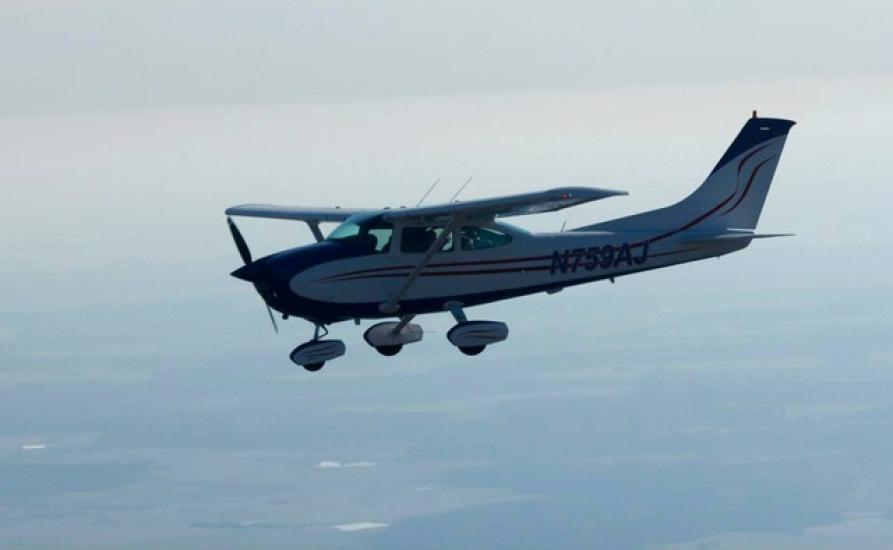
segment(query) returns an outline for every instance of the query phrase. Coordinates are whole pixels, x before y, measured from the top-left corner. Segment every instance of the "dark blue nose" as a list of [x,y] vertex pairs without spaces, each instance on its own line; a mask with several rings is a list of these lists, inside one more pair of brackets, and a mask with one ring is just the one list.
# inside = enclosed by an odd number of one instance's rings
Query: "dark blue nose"
[[236,278],[252,283],[264,299],[273,307],[277,307],[277,299],[288,294],[289,281],[296,274],[312,264],[312,260],[308,263],[306,250],[300,248],[278,253],[258,259],[233,271],[231,275]]
[[260,259],[237,269],[231,273],[232,276],[245,281],[253,283],[263,282],[269,276],[269,271],[265,259]]
[[329,261],[356,256],[358,252],[356,248],[335,242],[323,241],[323,242],[296,248],[284,251],[258,259],[232,272],[232,276],[254,284],[263,297],[269,300],[273,300],[290,295],[289,288],[290,280],[296,275],[306,269]]

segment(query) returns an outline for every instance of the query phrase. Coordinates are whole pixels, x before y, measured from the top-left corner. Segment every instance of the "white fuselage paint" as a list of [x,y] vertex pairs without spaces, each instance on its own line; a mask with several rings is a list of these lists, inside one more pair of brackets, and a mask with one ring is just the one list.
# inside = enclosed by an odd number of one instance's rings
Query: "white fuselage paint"
[[[660,235],[662,231],[613,233],[609,232],[569,232],[546,234],[532,234],[515,227],[496,222],[495,226],[512,236],[512,241],[504,246],[480,250],[455,250],[436,253],[402,300],[441,299],[445,302],[457,296],[492,293],[509,290],[539,292],[546,286],[557,288],[721,255],[743,248],[747,243],[724,243],[697,245],[685,243],[676,235],[646,245],[649,239]],[[305,270],[291,279],[290,288],[297,295],[322,302],[342,304],[387,302],[397,291],[423,255],[391,251],[383,253],[332,261]]]

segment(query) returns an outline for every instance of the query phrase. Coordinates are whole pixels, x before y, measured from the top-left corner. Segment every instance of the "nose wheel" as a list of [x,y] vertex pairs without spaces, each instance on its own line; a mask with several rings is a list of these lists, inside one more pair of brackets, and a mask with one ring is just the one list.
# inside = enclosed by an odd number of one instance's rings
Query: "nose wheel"
[[296,364],[311,372],[319,371],[325,364],[328,361],[344,355],[346,350],[344,343],[340,340],[332,340],[320,339],[320,336],[326,336],[328,332],[324,325],[317,324],[315,328],[313,339],[298,346],[291,352],[290,359]]

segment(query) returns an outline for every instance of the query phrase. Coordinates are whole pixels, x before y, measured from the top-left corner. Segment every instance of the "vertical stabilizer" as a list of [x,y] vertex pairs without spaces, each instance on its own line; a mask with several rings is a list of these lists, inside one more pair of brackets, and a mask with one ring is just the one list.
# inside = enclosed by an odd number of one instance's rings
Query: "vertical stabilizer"
[[743,229],[755,228],[783,149],[788,132],[795,123],[790,120],[754,117],[749,119],[702,185],[686,198],[671,206],[576,229],[578,231],[661,231],[670,234],[690,229],[713,231],[730,228]]

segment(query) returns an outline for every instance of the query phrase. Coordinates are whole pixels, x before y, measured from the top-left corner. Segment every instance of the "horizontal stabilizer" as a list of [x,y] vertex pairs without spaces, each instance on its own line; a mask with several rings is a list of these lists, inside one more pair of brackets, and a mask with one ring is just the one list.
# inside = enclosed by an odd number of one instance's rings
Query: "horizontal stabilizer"
[[758,234],[748,230],[742,230],[730,229],[725,232],[708,234],[695,234],[683,238],[681,242],[692,244],[706,244],[745,240],[748,241],[755,239],[796,236],[792,233]]

